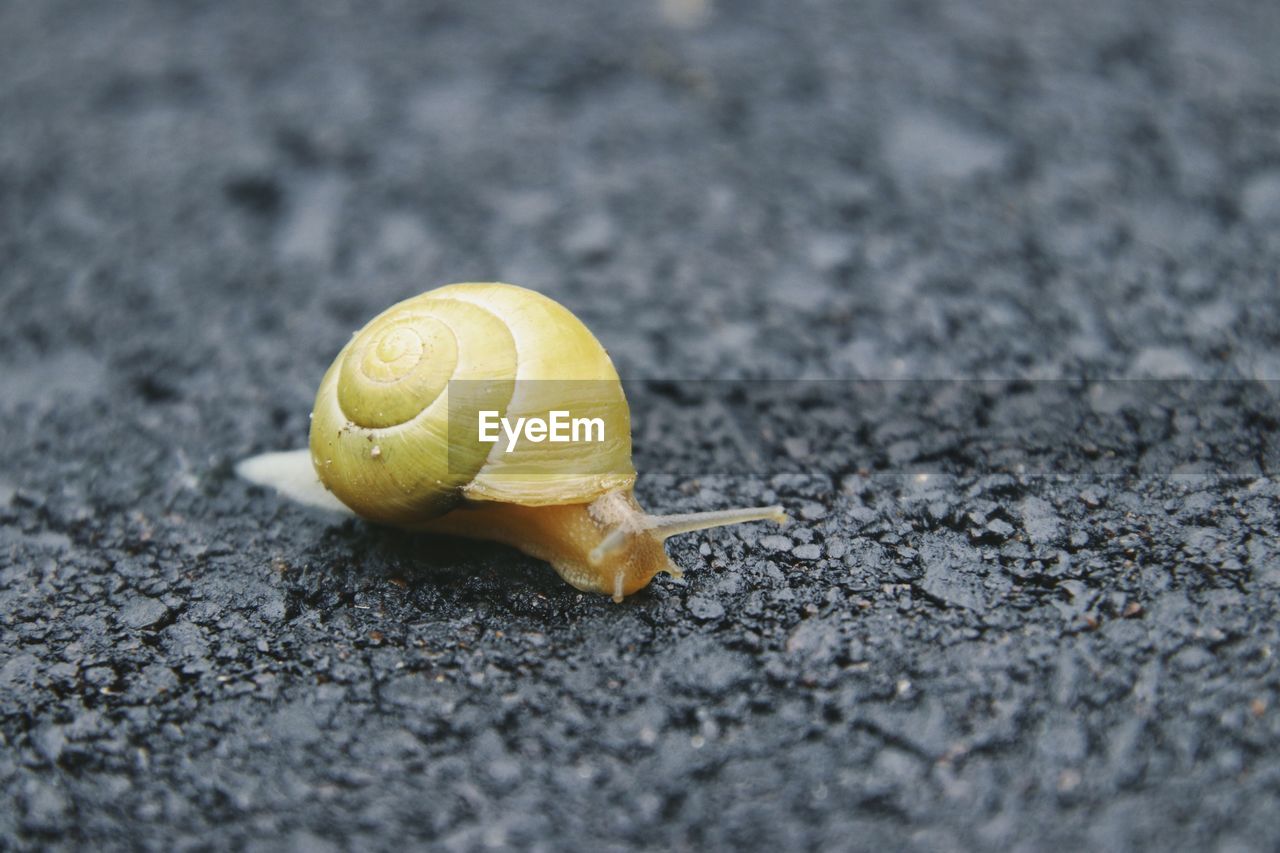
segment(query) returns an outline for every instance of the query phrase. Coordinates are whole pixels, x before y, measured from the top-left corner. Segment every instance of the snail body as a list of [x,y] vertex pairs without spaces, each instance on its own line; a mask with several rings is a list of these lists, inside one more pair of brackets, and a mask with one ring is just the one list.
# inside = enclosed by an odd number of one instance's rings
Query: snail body
[[[548,297],[510,284],[451,284],[398,303],[373,319],[346,344],[322,379],[313,410],[308,450],[263,455],[243,462],[238,469],[242,476],[310,504],[332,508],[342,506],[371,521],[408,529],[501,542],[549,563],[566,582],[581,590],[609,594],[617,601],[646,586],[657,573],[681,574],[665,553],[664,539],[679,533],[746,521],[787,519],[778,506],[665,516],[649,516],[634,499],[635,471],[631,461],[630,416],[619,378],[605,349],[572,313]],[[528,432],[512,443],[479,441],[477,413],[495,412],[516,423],[559,409],[605,425],[597,441],[545,441]]]

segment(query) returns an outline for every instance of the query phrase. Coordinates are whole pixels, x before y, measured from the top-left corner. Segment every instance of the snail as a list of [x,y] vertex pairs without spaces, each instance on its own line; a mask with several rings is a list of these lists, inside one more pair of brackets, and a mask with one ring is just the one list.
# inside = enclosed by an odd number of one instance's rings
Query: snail
[[[241,477],[312,506],[351,512],[372,522],[408,529],[500,542],[549,563],[563,580],[580,590],[608,594],[617,602],[648,585],[657,574],[682,575],[665,551],[664,540],[677,534],[743,522],[788,520],[779,505],[654,517],[643,510],[633,495],[636,474],[631,459],[630,414],[617,372],[604,348],[580,320],[560,304],[537,292],[503,283],[463,283],[438,288],[393,305],[354,334],[322,378],[312,414],[308,449],[252,457],[236,467]],[[567,442],[547,435],[546,414],[577,413],[591,428]],[[504,427],[498,441],[486,441],[496,430],[495,420]]]

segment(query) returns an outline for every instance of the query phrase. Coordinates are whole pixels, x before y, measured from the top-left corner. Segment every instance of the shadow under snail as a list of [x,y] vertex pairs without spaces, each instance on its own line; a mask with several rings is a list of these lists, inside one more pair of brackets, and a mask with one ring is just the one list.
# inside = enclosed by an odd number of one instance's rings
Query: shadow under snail
[[[549,563],[566,582],[581,590],[609,594],[617,601],[645,587],[657,573],[682,574],[665,552],[664,541],[672,535],[741,522],[788,520],[779,505],[654,517],[643,510],[632,495],[636,476],[631,459],[630,418],[621,383],[607,352],[583,323],[559,303],[533,291],[499,282],[446,285],[394,305],[359,330],[340,352],[320,384],[312,416],[308,449],[255,456],[236,467],[241,477],[314,507],[352,512],[372,522],[408,529],[501,542]],[[481,442],[473,420],[458,413],[490,405],[511,423],[560,408],[600,415],[613,429],[593,442],[554,443],[525,437],[514,444]],[[450,410],[449,395],[462,387],[477,398]]]

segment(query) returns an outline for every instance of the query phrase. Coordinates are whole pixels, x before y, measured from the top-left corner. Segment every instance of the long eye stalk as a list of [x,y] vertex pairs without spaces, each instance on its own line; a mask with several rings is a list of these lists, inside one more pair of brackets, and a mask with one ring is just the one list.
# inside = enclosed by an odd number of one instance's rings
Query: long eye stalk
[[672,536],[693,531],[756,521],[773,521],[778,524],[786,524],[789,519],[780,505],[762,507],[753,507],[649,517],[651,524],[646,528],[663,540]]
[[772,521],[783,525],[789,520],[780,505],[762,507],[754,507],[660,516],[644,516],[643,521],[636,525],[622,524],[615,527],[594,547],[587,557],[592,565],[598,565],[623,547],[628,535],[642,532],[649,533],[664,541],[672,536],[704,529],[756,521]]

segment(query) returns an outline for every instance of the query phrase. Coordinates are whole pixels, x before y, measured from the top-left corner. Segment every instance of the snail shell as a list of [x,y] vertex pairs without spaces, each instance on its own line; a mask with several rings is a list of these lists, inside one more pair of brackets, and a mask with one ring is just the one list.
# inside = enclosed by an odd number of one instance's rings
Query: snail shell
[[[555,301],[528,290],[505,284],[461,284],[442,287],[394,305],[361,329],[341,351],[321,382],[312,416],[310,441],[313,463],[322,483],[355,512],[373,521],[406,527],[443,514],[466,501],[490,501],[528,505],[583,503],[634,483],[628,409],[617,374],[604,348],[577,318]],[[601,416],[610,427],[601,443],[522,442],[510,453],[502,443],[481,443],[473,423],[459,421],[460,410],[497,410],[509,418],[543,416],[552,408],[569,408],[585,417]],[[473,398],[450,408],[450,382]],[[594,399],[546,399],[577,388],[590,393]]]

